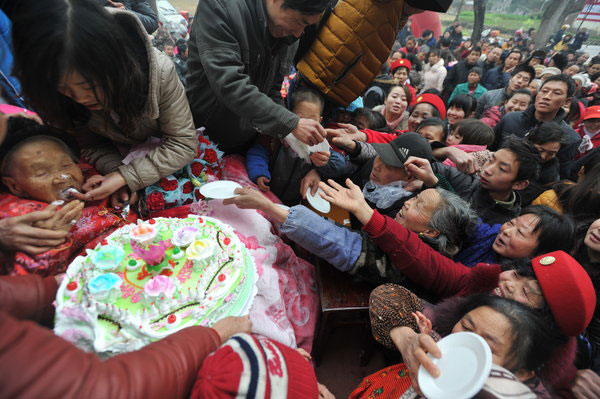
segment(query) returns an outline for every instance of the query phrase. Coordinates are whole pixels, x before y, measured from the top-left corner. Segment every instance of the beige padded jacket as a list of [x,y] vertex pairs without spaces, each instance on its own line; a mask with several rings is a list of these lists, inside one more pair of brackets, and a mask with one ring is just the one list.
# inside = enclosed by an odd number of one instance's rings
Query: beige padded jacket
[[[177,75],[174,64],[168,56],[152,47],[150,39],[137,17],[133,13],[108,8],[121,24],[133,24],[140,35],[144,39],[149,61],[149,93],[143,117],[132,131],[123,132],[113,120],[107,122],[102,111],[93,111],[90,119],[86,126],[69,131],[78,141],[82,149],[82,154],[100,173],[105,174],[118,170],[124,178],[128,187],[133,191],[142,189],[182,168],[194,159],[197,147],[197,141],[192,116],[184,89]],[[151,136],[162,138],[162,143],[144,156],[124,165],[122,161],[130,146],[144,143]]]

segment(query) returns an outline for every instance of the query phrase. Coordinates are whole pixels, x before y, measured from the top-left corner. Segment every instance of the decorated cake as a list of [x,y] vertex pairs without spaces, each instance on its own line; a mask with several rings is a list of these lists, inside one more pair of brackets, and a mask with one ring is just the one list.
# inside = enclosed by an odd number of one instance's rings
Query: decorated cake
[[83,349],[104,356],[135,350],[191,325],[210,326],[221,318],[247,314],[256,293],[256,268],[252,257],[231,227],[213,218],[189,215],[186,219],[158,218],[125,226],[115,231],[93,250],[87,250],[87,255],[77,257],[67,269],[66,276],[57,292],[55,332]]

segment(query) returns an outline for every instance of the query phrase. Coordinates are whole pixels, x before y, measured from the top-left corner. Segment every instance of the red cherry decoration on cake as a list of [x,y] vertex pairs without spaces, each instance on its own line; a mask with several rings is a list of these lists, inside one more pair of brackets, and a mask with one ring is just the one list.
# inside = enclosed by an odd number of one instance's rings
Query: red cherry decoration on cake
[[76,290],[78,286],[77,282],[73,281],[72,281],[68,283],[66,287],[70,291]]
[[151,223],[152,225],[156,223],[156,222],[153,218],[148,221],[150,225]]
[[226,278],[225,274],[222,273],[218,275],[218,280],[219,282],[223,282]]
[[173,314],[172,314],[168,316],[167,321],[170,325],[171,324],[175,323],[176,319],[177,319],[175,315]]
[[229,245],[231,241],[232,240],[228,237],[226,237],[223,241],[225,245]]
[[107,239],[106,241],[105,239],[101,241],[101,245],[105,245],[104,246],[108,245]]

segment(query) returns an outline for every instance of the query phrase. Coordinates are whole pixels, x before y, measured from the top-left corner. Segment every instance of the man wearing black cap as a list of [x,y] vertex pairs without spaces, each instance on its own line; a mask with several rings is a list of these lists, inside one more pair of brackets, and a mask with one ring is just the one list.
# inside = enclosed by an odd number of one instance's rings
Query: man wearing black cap
[[410,177],[404,168],[404,164],[410,156],[422,158],[431,161],[433,157],[431,147],[427,140],[418,133],[410,132],[401,135],[389,143],[377,143],[371,144],[350,140],[334,139],[334,143],[348,151],[350,159],[354,165],[354,169],[347,169],[343,175],[336,176],[336,180],[348,177],[361,187],[367,201],[372,207],[376,208],[383,214],[393,217],[402,206],[405,201],[414,195],[406,189],[408,183],[414,179]]

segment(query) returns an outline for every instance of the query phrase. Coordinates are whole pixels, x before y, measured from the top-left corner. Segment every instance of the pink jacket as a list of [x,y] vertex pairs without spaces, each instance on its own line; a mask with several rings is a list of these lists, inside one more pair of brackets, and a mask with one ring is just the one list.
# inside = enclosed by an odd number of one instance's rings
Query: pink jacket
[[490,127],[495,128],[495,127],[503,116],[499,106],[495,106],[490,108],[489,108],[484,111],[480,120],[484,123],[488,124]]

